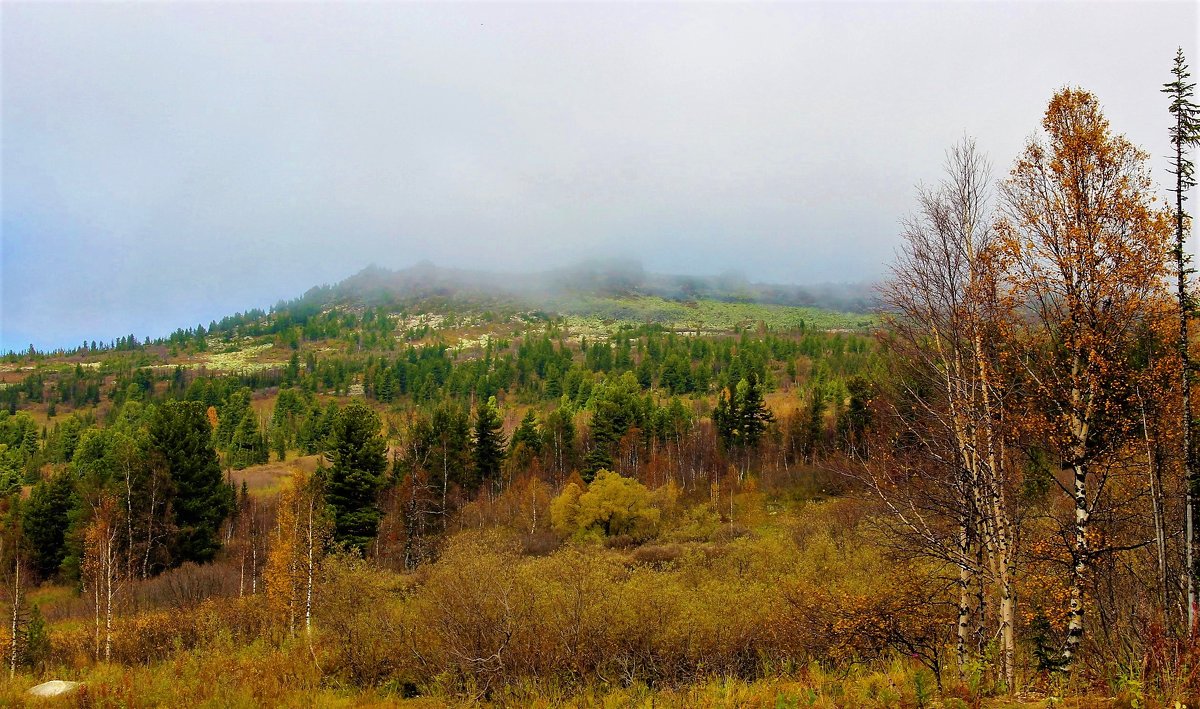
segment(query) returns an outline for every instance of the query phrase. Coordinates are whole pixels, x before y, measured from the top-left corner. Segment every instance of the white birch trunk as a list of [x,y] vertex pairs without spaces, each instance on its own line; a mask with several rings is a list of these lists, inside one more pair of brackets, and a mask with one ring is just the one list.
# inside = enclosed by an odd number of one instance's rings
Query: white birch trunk
[[19,641],[18,637],[19,623],[19,614],[21,602],[20,569],[20,559],[19,554],[15,557],[14,566],[14,584],[11,627],[10,679],[14,678],[19,654]]
[[311,624],[314,574],[314,542],[313,519],[313,501],[310,493],[308,503],[307,540],[307,582],[305,608],[305,629],[306,635],[311,635]]

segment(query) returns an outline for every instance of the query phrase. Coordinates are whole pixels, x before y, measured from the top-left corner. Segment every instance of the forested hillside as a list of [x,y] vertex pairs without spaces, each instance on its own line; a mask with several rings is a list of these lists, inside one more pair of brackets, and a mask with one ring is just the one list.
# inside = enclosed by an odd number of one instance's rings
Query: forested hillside
[[857,294],[755,286],[737,278],[691,279],[646,275],[637,267],[592,266],[521,280],[420,266],[400,273],[372,267],[336,286],[147,342],[131,335],[62,352],[9,354],[0,365],[0,571],[6,675],[0,702],[26,702],[25,690],[46,678],[81,680],[71,700],[82,706],[273,706],[370,704],[592,706],[1195,706],[1197,697],[1195,501],[1200,492],[1190,358],[1197,348],[1182,199],[1193,177],[1187,156],[1200,127],[1181,53],[1170,91],[1176,152],[1174,196],[1157,193],[1142,151],[1110,127],[1095,95],[1067,88],[1051,97],[1041,127],[1000,180],[969,138],[947,151],[945,173],[920,190],[887,285]]

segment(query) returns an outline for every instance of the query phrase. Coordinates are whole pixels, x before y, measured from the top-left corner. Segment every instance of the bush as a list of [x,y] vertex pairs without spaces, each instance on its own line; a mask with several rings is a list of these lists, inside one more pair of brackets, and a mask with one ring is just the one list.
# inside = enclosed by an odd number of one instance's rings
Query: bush
[[581,491],[577,485],[571,482],[550,506],[554,528],[565,536],[578,538],[594,535],[602,537],[626,537],[635,542],[645,541],[657,533],[661,512],[654,504],[654,497],[646,487],[637,481],[606,470],[599,470],[586,491]]

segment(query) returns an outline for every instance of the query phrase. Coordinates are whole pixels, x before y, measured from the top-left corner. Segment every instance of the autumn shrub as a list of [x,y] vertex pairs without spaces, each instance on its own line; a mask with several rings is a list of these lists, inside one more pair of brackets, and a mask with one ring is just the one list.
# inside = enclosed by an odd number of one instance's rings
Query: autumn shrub
[[314,623],[321,666],[326,673],[339,680],[355,686],[372,686],[402,674],[403,658],[414,650],[408,643],[407,629],[403,622],[402,608],[393,595],[397,590],[390,575],[373,568],[360,557],[350,554],[337,554],[326,558],[322,566]]
[[668,544],[644,545],[632,551],[631,557],[635,562],[662,569],[666,568],[679,559],[684,553],[684,547],[676,543]]
[[154,611],[116,619],[113,637],[112,650],[113,660],[124,664],[145,664],[164,659],[181,649],[190,649],[196,646],[200,637],[198,618],[196,614],[170,611]]
[[646,487],[637,481],[606,470],[600,470],[585,491],[570,482],[564,490],[551,504],[551,515],[555,529],[565,536],[580,538],[589,536],[610,537],[627,537],[633,542],[641,542],[656,535],[662,512],[655,504],[654,496]]
[[570,547],[543,558],[520,558],[512,538],[472,534],[456,537],[414,591],[406,614],[413,657],[408,668],[413,682],[437,683],[443,690],[489,692],[511,682],[535,679],[582,685],[604,678],[624,682],[679,683],[717,672],[751,678],[759,672],[773,638],[769,609],[782,603],[780,580],[789,572],[787,558],[796,552],[785,537],[741,540],[723,554],[711,554],[699,547],[673,549],[674,562],[666,565],[639,562],[636,557],[593,545]]
[[[673,538],[660,526],[663,541],[620,550],[596,543],[570,543],[542,555],[527,555],[527,531],[504,526],[449,535],[438,560],[403,575],[382,569],[355,555],[332,554],[319,562],[309,633],[301,604],[294,623],[283,627],[268,594],[210,597],[184,613],[155,610],[116,618],[113,656],[127,666],[119,677],[93,665],[94,633],[90,620],[51,628],[52,663],[100,675],[92,697],[96,705],[138,704],[120,683],[146,681],[150,704],[309,705],[324,691],[377,692],[386,697],[415,693],[446,700],[553,706],[668,697],[679,706],[726,706],[724,702],[797,701],[799,706],[918,706],[927,697],[932,673],[916,674],[948,638],[950,619],[926,600],[937,569],[897,562],[873,536],[873,532],[840,503],[816,503],[771,518],[769,499],[744,492],[734,504],[757,509],[760,522],[736,537]],[[695,513],[676,507],[657,524],[681,525],[716,513],[703,502]],[[614,488],[662,513],[654,494],[616,477]],[[176,678],[174,688],[138,668]],[[206,672],[222,678],[206,684],[198,678]],[[584,491],[570,501],[578,513]]]
[[477,689],[484,693],[497,686],[513,671],[510,648],[529,641],[525,636],[533,626],[532,605],[528,596],[529,590],[517,582],[518,550],[514,539],[494,533],[460,535],[448,545],[440,560],[430,568],[408,611],[414,623],[410,647],[413,653],[413,670],[428,679],[441,674],[443,681],[460,690]]
[[530,475],[523,475],[496,496],[484,495],[462,507],[456,516],[456,521],[460,529],[478,529],[486,527],[501,527],[522,535],[536,535],[551,529],[551,507],[553,491],[547,482]]
[[133,598],[136,608],[159,608],[192,609],[206,599],[238,595],[237,570],[221,563],[199,564],[188,562],[150,579],[137,583],[133,588]]

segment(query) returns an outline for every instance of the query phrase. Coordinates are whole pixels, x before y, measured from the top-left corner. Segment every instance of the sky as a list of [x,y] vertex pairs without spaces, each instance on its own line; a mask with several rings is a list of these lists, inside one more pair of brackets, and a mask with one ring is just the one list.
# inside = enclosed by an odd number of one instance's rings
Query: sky
[[398,269],[426,260],[445,266],[517,272],[552,268],[603,255],[640,260],[647,271],[704,275],[738,270],[753,280],[782,283],[855,282],[883,278],[919,183],[936,183],[947,146],[973,135],[1002,178],[1027,139],[1036,134],[1048,99],[1061,86],[1081,86],[1097,94],[1114,129],[1151,153],[1155,179],[1165,186],[1168,114],[1162,93],[1178,45],[1197,68],[1197,4],[1190,2],[902,2],[676,3],[126,2],[6,2],[0,3],[0,351],[74,346],[85,340],[156,336],[299,295],[314,285],[337,282],[371,263]]

